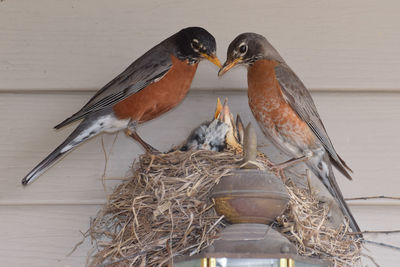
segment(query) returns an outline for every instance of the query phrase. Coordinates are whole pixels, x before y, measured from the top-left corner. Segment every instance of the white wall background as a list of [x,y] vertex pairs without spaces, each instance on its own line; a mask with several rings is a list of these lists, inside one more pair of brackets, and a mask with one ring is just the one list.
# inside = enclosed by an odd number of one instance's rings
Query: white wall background
[[[89,243],[83,246],[70,257],[65,256],[81,238],[80,230],[86,231],[90,217],[95,215],[106,197],[101,181],[104,165],[101,138],[96,138],[78,148],[29,187],[21,188],[20,179],[72,131],[73,126],[55,132],[52,127],[80,108],[92,94],[152,46],[181,28],[193,25],[203,26],[216,37],[221,60],[225,59],[226,47],[239,32],[252,31],[266,35],[310,89],[336,148],[355,171],[353,183],[338,175],[338,179],[345,196],[400,195],[398,153],[400,142],[398,137],[400,113],[400,2],[392,0],[318,1],[309,0],[301,1],[200,1],[178,0],[169,1],[89,0],[80,1],[68,0],[5,0],[0,2],[0,176],[0,252],[1,266],[81,266],[85,264]],[[245,69],[236,69],[219,80],[216,76],[216,66],[202,62],[193,83],[194,89],[180,106],[164,116],[145,125],[139,130],[144,138],[159,149],[166,149],[182,141],[191,129],[212,114],[216,98],[228,96],[232,110],[241,114],[245,121],[253,120],[247,105]],[[362,228],[368,230],[387,230],[400,229],[400,203],[393,201],[361,201],[349,203]],[[108,190],[117,183],[113,178],[124,177],[137,154],[142,152],[139,146],[120,134],[107,167]],[[382,266],[396,266],[400,252],[369,246],[371,253]],[[370,239],[400,245],[399,235],[367,235]],[[104,135],[106,147],[110,147],[114,136]]]

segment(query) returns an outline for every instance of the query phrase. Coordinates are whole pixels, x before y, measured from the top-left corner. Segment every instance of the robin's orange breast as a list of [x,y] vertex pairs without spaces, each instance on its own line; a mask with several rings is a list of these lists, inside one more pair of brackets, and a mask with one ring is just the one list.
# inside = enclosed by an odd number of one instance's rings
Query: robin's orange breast
[[274,68],[278,63],[272,60],[257,60],[248,70],[248,95],[250,107],[254,116],[265,132],[276,142],[280,143],[284,142],[288,145],[292,145],[298,147],[304,147],[315,142],[315,136],[306,123],[298,115],[284,98],[280,84],[276,77]]
[[151,84],[137,93],[133,94],[122,101],[114,105],[113,109],[116,116],[120,119],[126,119],[130,118],[139,122],[143,122],[148,121],[157,117],[171,109],[181,102],[186,95],[189,89],[197,68],[197,64],[189,64],[188,61],[182,61],[171,54],[172,63],[172,67],[160,81]]

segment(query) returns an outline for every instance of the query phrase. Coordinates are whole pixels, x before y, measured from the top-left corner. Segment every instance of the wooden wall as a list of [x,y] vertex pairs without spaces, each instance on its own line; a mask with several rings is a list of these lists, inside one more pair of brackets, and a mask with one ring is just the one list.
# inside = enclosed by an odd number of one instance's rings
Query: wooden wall
[[[398,196],[400,189],[398,155],[400,140],[398,136],[400,116],[400,3],[394,0],[316,1],[311,0],[299,1],[208,1],[175,0],[171,1],[87,0],[80,1],[72,0],[2,0],[0,4],[0,181],[0,252],[1,266],[84,266],[90,244],[86,243],[70,256],[65,256],[81,238],[80,232],[87,229],[90,217],[94,216],[107,197],[101,181],[105,161],[101,143],[102,138],[108,151],[115,136],[107,135],[93,139],[70,154],[29,187],[23,188],[20,184],[21,178],[70,133],[75,125],[56,132],[52,127],[77,110],[102,86],[153,45],[180,29],[190,25],[203,26],[216,36],[221,60],[225,60],[226,47],[239,32],[252,31],[266,35],[310,89],[336,149],[355,171],[353,181],[349,182],[337,175],[345,197],[380,195]],[[253,120],[247,105],[245,69],[236,69],[219,80],[216,75],[216,67],[204,61],[200,67],[193,83],[194,89],[180,106],[162,117],[146,124],[139,131],[145,139],[158,148],[166,150],[173,144],[179,144],[197,124],[211,117],[217,97],[229,97],[231,109],[248,122]],[[366,230],[389,230],[400,229],[400,203],[395,201],[359,201],[349,203],[362,228]],[[107,192],[120,181],[114,179],[126,176],[133,159],[143,150],[120,133],[113,148],[107,167]],[[374,246],[368,246],[375,259],[383,266],[395,266],[400,253]],[[399,235],[367,235],[369,239],[400,245]],[[278,162],[280,157],[269,144],[266,148]],[[373,266],[370,262],[365,261],[364,265]],[[264,140],[259,130],[259,140]]]

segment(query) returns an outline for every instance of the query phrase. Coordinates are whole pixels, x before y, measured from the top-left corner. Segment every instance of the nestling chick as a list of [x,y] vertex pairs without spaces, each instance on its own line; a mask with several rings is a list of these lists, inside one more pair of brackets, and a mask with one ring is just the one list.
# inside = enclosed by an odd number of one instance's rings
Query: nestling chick
[[185,145],[180,149],[183,151],[194,149],[199,149],[215,151],[222,151],[226,146],[226,142],[225,138],[230,127],[225,123],[217,119],[216,119],[211,122],[206,122],[194,129],[187,140]]
[[213,121],[203,123],[192,131],[185,143],[180,150],[185,151],[193,149],[199,149],[215,151],[219,152],[223,150],[227,147],[227,144],[234,146],[240,145],[240,138],[244,134],[238,133],[237,129],[244,130],[239,115],[237,121],[240,127],[236,127],[233,122],[233,118],[226,101],[222,107],[220,100],[218,99]]

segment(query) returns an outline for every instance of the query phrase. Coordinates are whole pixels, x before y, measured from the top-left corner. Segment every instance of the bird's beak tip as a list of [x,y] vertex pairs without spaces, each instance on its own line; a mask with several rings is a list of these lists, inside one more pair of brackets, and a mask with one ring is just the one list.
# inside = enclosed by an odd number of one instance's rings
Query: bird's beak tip
[[219,77],[223,75],[232,68],[236,66],[239,62],[240,64],[241,59],[239,58],[236,59],[230,62],[226,61],[220,69],[218,73],[218,75]]
[[223,68],[225,67],[221,67],[219,71],[218,72],[218,77],[220,77],[227,71]]
[[203,57],[209,61],[214,64],[219,68],[223,67],[222,66],[221,62],[220,61],[216,55],[214,54],[209,55],[207,54],[202,54]]

